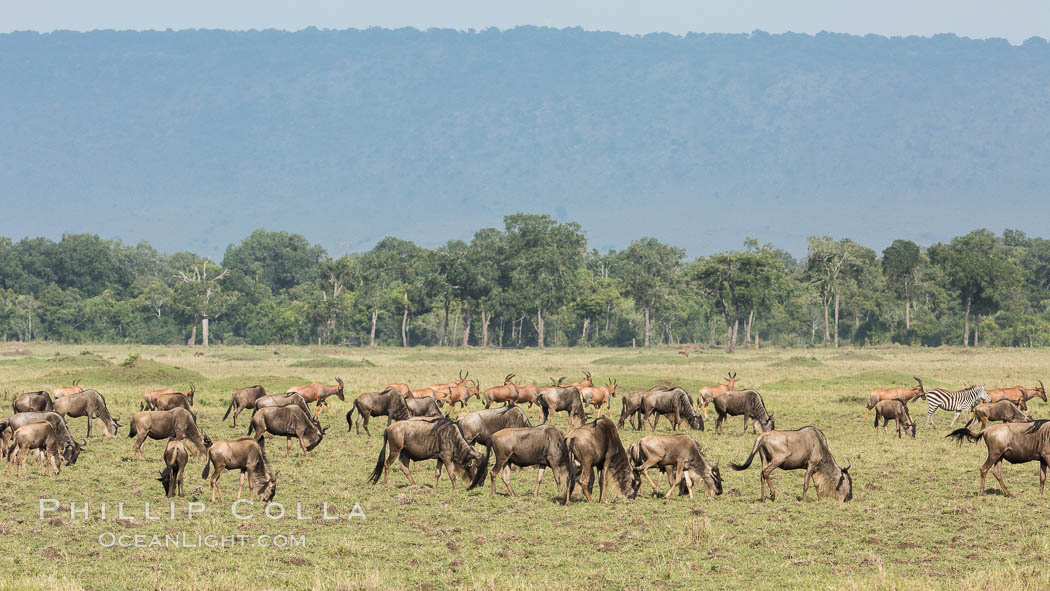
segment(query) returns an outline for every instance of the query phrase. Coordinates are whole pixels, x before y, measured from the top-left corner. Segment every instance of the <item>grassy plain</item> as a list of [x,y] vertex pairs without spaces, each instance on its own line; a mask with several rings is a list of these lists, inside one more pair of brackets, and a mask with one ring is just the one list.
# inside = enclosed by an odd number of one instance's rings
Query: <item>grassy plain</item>
[[[937,414],[937,428],[921,429],[916,441],[877,434],[864,416],[865,394],[876,385],[907,384],[918,374],[929,386],[1012,385],[1050,378],[1050,350],[907,349],[711,351],[681,357],[672,350],[559,349],[523,350],[282,348],[278,358],[268,349],[215,347],[197,359],[186,347],[1,345],[0,350],[0,403],[7,407],[16,393],[70,384],[75,377],[103,393],[123,427],[117,438],[93,437],[78,463],[56,477],[0,475],[0,588],[121,589],[395,589],[530,589],[779,588],[870,589],[939,588],[1026,589],[1050,587],[1047,497],[1039,496],[1035,464],[1004,467],[1004,478],[1017,497],[977,496],[977,468],[986,456],[983,444],[957,446],[944,439],[950,415]],[[389,486],[365,484],[381,446],[382,419],[370,438],[347,433],[344,417],[353,396],[393,380],[419,385],[452,379],[461,368],[491,387],[513,370],[521,382],[593,370],[597,383],[616,376],[623,393],[662,382],[680,384],[692,391],[732,370],[739,373],[741,387],[759,388],[782,429],[814,424],[824,430],[838,462],[853,464],[855,491],[852,503],[798,502],[803,472],[779,472],[778,501],[759,503],[758,469],[733,473],[727,463],[744,460],[754,441],[737,417],[722,436],[707,432],[692,431],[709,458],[720,462],[727,492],[722,497],[617,499],[608,504],[557,504],[549,473],[539,498],[490,496],[489,488],[452,492],[446,479],[432,491],[433,464],[414,465],[418,488],[394,471]],[[305,457],[296,448],[287,459],[280,440],[267,445],[271,462],[281,474],[277,496],[290,515],[270,521],[257,506],[254,519],[242,521],[230,516],[229,504],[209,503],[200,459],[192,458],[186,479],[187,497],[176,499],[177,520],[167,519],[168,503],[155,479],[164,442],[146,443],[147,461],[135,461],[126,421],[147,388],[196,384],[200,425],[215,441],[244,434],[221,420],[234,388],[262,382],[270,392],[315,379],[330,383],[337,374],[345,380],[348,402],[335,401],[331,428],[322,445]],[[105,548],[98,541],[104,533],[155,535],[305,535],[307,548]],[[320,520],[324,501],[343,517],[359,502],[366,520]],[[38,498],[59,498],[63,510],[38,520]],[[536,474],[530,469],[513,473],[518,494],[529,492]],[[69,501],[91,503],[89,520],[69,518]],[[164,513],[163,520],[144,522],[142,511],[147,501]],[[206,514],[186,520],[188,501],[205,501]],[[112,508],[121,501],[135,522],[114,521]],[[73,435],[83,439],[86,419],[74,419]],[[627,446],[641,436],[631,429],[620,432]],[[313,521],[294,520],[296,501]],[[1050,408],[1035,400],[1034,415],[1046,417]],[[141,357],[131,368],[119,364],[133,352]],[[236,475],[223,477],[226,492],[234,491]],[[99,519],[100,502],[110,504],[108,519]],[[620,397],[613,402],[614,419],[620,411]],[[912,412],[921,421],[922,402]]]

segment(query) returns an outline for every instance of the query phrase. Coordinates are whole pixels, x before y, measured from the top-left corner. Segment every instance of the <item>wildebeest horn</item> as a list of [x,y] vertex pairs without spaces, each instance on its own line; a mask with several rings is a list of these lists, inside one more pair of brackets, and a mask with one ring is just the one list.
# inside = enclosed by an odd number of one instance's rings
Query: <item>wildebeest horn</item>
[[82,443],[79,442],[76,444],[82,448],[84,448],[87,444],[87,439],[85,438]]
[[847,467],[842,469],[843,472],[847,472],[850,470],[851,466],[851,461],[848,461],[848,463]]

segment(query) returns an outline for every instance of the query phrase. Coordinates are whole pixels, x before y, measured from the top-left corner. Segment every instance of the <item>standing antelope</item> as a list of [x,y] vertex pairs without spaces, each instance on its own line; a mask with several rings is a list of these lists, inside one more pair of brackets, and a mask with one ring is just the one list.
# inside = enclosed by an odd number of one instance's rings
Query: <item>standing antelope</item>
[[333,395],[338,397],[341,401],[345,401],[343,390],[344,386],[343,382],[339,377],[335,377],[337,385],[331,386],[316,382],[305,385],[289,388],[286,392],[296,392],[303,396],[306,403],[315,402],[315,414],[319,416],[321,409],[326,407],[330,416],[334,416],[330,407],[326,399]]
[[596,410],[596,416],[601,416],[603,407],[605,410],[605,414],[608,415],[612,397],[615,397],[617,384],[615,379],[611,379],[606,386],[597,387],[593,386],[580,389],[580,393],[585,403],[593,406]]
[[728,384],[721,384],[713,386],[706,386],[699,388],[697,405],[702,404],[702,408],[705,419],[708,415],[708,407],[716,397],[733,390],[735,385],[738,380],[736,372],[730,372],[725,379]]
[[490,388],[484,392],[485,408],[490,408],[493,402],[502,402],[506,404],[516,403],[518,395],[518,389],[516,385],[512,380],[515,374],[511,373],[506,376],[503,385]]

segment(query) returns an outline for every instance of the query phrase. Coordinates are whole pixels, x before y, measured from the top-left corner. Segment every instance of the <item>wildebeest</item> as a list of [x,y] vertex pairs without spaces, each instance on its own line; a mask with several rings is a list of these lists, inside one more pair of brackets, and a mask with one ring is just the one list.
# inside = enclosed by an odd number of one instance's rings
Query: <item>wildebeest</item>
[[[411,484],[415,485],[409,466],[410,461],[438,460],[434,484],[435,490],[444,467],[455,490],[455,468],[462,470],[470,480],[468,491],[483,483],[486,475],[488,458],[467,443],[457,425],[447,417],[431,418],[418,417],[392,423],[384,432],[384,441],[374,470],[368,479],[371,484],[377,484],[381,475],[384,485],[388,483],[389,468],[396,461],[401,461],[401,469]],[[387,445],[391,448],[387,457]]]
[[255,385],[236,390],[231,397],[231,401],[222,420],[225,420],[233,409],[233,426],[236,427],[237,416],[246,408],[254,409],[257,401],[266,395],[264,387],[260,385]]
[[183,408],[191,413],[191,404],[188,398],[181,392],[175,392],[157,395],[154,399],[150,410],[172,410],[175,408]]
[[642,399],[647,393],[655,390],[656,388],[647,391],[633,391],[621,398],[622,404],[621,413],[617,424],[620,429],[624,429],[625,421],[629,418],[632,426],[637,430],[642,429],[642,411],[641,409]]
[[162,389],[146,391],[143,401],[140,406],[140,410],[156,410],[155,405],[156,398],[162,395],[178,393],[183,395],[192,407],[195,393],[195,386],[191,382],[189,391],[180,391],[169,387]]
[[886,426],[889,420],[895,420],[898,438],[902,438],[902,432],[909,433],[913,439],[916,437],[916,429],[917,425],[910,415],[906,401],[899,398],[878,401],[874,407],[876,412],[874,423],[876,431],[878,430],[880,417],[882,420],[882,429],[884,434],[886,431]]
[[1007,399],[1000,399],[999,401],[979,404],[972,409],[973,417],[963,426],[967,428],[976,420],[980,421],[982,425],[982,430],[988,427],[988,422],[999,421],[1006,423],[1029,423],[1034,422],[1032,418],[1011,401]]
[[79,378],[73,381],[72,386],[58,387],[54,388],[52,392],[54,399],[57,399],[69,395],[85,391],[83,387],[79,385]]
[[842,468],[837,465],[828,447],[825,435],[817,427],[807,426],[797,430],[773,430],[758,434],[752,452],[742,465],[731,463],[732,470],[744,470],[748,468],[756,454],[760,454],[763,466],[760,475],[761,500],[765,501],[765,486],[769,487],[771,501],[776,499],[772,483],[771,473],[778,468],[786,470],[806,469],[801,499],[805,500],[810,480],[812,480],[819,501],[823,495],[831,495],[842,501],[852,500],[852,479],[848,471],[852,465]]
[[716,419],[716,433],[721,433],[721,423],[729,416],[744,416],[744,426],[742,430],[746,431],[748,425],[751,424],[753,432],[755,423],[759,425],[762,431],[766,432],[775,429],[773,414],[767,413],[762,397],[756,390],[729,391],[714,398],[713,404],[718,415]]
[[[509,468],[511,464],[521,467],[538,466],[538,474],[533,496],[537,497],[545,468],[550,467],[554,476],[557,492],[561,494],[563,481],[567,488],[576,478],[575,464],[570,461],[564,435],[554,425],[542,425],[534,427],[518,427],[499,430],[491,436],[486,448],[486,458],[495,450],[495,458],[491,475],[491,494],[496,495],[496,475],[503,471],[502,479],[510,495],[516,495],[510,485]],[[566,494],[565,502],[569,502]]]
[[704,430],[704,425],[702,417],[695,409],[687,392],[680,387],[667,390],[658,390],[652,391],[641,398],[641,403],[645,421],[650,423],[651,429],[655,431],[656,424],[660,416],[665,416],[672,424],[673,430],[677,431],[679,425],[684,419],[692,429]]
[[720,384],[713,386],[704,386],[699,389],[697,401],[698,406],[702,405],[704,417],[708,415],[708,407],[716,397],[733,390],[736,382],[739,381],[735,372],[730,372],[725,379],[727,384]]
[[615,379],[611,379],[605,386],[591,386],[580,389],[581,396],[585,404],[589,404],[596,409],[596,415],[600,416],[603,406],[605,409],[605,414],[609,415],[609,408],[611,404],[611,399],[615,397],[617,384]]
[[994,475],[1006,496],[1013,496],[1006,487],[1001,474],[1001,463],[1004,459],[1013,464],[1039,461],[1040,493],[1043,494],[1050,460],[1050,420],[1040,419],[1031,424],[1023,423],[1012,423],[993,425],[978,433],[973,433],[964,427],[950,433],[945,437],[954,438],[960,443],[964,437],[972,442],[984,439],[988,452],[988,457],[980,469],[980,483],[979,494],[984,496],[987,472],[994,467]]
[[105,399],[97,390],[89,389],[82,392],[64,397],[55,401],[54,410],[61,415],[73,418],[87,417],[87,436],[90,437],[92,421],[96,419],[100,422],[108,435],[116,437],[119,427],[118,421],[110,415]]
[[294,405],[287,406],[256,408],[257,412],[252,418],[251,425],[256,432],[255,439],[261,439],[267,433],[277,436],[286,436],[286,457],[290,452],[290,438],[297,437],[304,453],[311,451],[322,441],[326,428],[319,428],[309,413]]
[[578,388],[574,386],[563,386],[557,385],[543,389],[537,397],[537,403],[541,408],[543,417],[542,424],[550,422],[554,413],[564,411],[568,412],[570,425],[574,424],[583,425],[587,419],[583,401]]
[[1047,397],[1044,385],[1041,380],[1037,380],[1039,385],[1034,388],[1026,388],[1022,386],[1017,386],[1010,388],[997,388],[988,390],[989,397],[993,403],[999,400],[1009,400],[1013,402],[1023,409],[1026,409],[1027,401],[1033,398],[1040,398],[1047,403]]
[[201,478],[208,478],[210,466],[215,465],[215,471],[210,478],[211,500],[215,501],[215,491],[219,492],[220,501],[224,499],[218,482],[223,471],[229,469],[240,469],[238,496],[239,500],[246,473],[248,480],[250,497],[258,496],[262,501],[269,502],[274,498],[279,474],[272,471],[265,454],[265,439],[256,440],[248,437],[238,439],[217,441],[209,450],[207,460]]
[[[405,403],[411,416],[420,417],[434,417],[441,416],[441,412],[435,399],[431,398],[421,398],[417,399],[405,399]],[[388,419],[392,418],[388,414]]]
[[54,430],[58,438],[58,442],[67,465],[71,465],[75,463],[86,442],[78,443],[72,437],[64,417],[55,412],[30,412],[26,413],[19,413],[12,415],[0,423],[0,436],[3,440],[2,450],[6,456],[8,442],[16,429],[27,424],[42,421],[48,422]]
[[368,436],[370,436],[368,424],[370,418],[376,416],[388,416],[388,426],[391,421],[404,420],[413,416],[408,406],[409,400],[418,400],[427,401],[436,407],[436,403],[432,397],[416,399],[406,399],[391,387],[379,392],[371,392],[363,394],[353,401],[351,408],[346,415],[349,432],[352,422],[352,416],[356,409],[358,416],[357,420],[354,424],[358,436],[362,425]]
[[722,495],[722,480],[717,464],[712,467],[703,455],[696,441],[684,433],[671,435],[648,435],[631,446],[628,453],[635,470],[646,479],[653,488],[654,493],[658,493],[658,487],[648,474],[649,469],[655,467],[666,472],[669,488],[664,497],[669,498],[673,495],[676,485],[682,484],[692,499],[694,483],[702,481],[708,496]]
[[318,416],[322,407],[327,408],[330,416],[334,416],[329,405],[326,400],[332,396],[338,397],[341,401],[345,401],[344,392],[344,383],[339,377],[335,377],[336,385],[326,385],[318,382],[314,382],[306,385],[292,387],[288,389],[288,392],[296,392],[302,395],[306,403],[315,402],[315,412]]
[[[257,400],[251,416],[254,420],[255,415],[263,408],[292,406],[300,408],[306,416],[310,418],[319,429],[321,425],[319,418],[312,413],[302,395],[297,392],[290,391],[283,394],[268,395]],[[248,437],[252,434],[254,427],[251,421],[247,433]]]
[[49,393],[45,391],[36,391],[22,394],[15,398],[12,404],[15,413],[26,412],[45,412],[54,410],[54,403]]
[[476,443],[487,444],[492,434],[504,428],[530,427],[531,423],[522,409],[514,405],[493,409],[484,409],[474,412],[461,414],[458,418],[457,422],[467,443],[472,445]]
[[501,402],[508,404],[516,402],[518,394],[518,389],[516,385],[512,380],[515,375],[514,373],[506,375],[503,385],[489,388],[484,391],[483,399],[487,410],[493,402]]
[[178,496],[184,496],[183,485],[185,468],[188,461],[188,454],[182,442],[176,439],[169,439],[163,455],[163,460],[166,467],[160,472],[160,476],[157,480],[161,482],[167,497],[175,497],[177,488]]
[[[584,497],[590,502],[594,478],[593,470],[597,469],[600,492],[598,502],[603,503],[606,483],[610,471],[622,494],[629,499],[636,497],[640,483],[640,476],[631,469],[626,452],[621,441],[614,423],[607,418],[599,418],[594,421],[576,428],[565,437],[570,459],[580,464],[577,474],[577,479],[587,477],[587,484],[583,486]],[[575,484],[574,480],[565,492],[567,503]]]
[[[56,433],[50,423],[46,421],[40,421],[21,426],[14,431],[12,444],[8,452],[8,474],[10,473],[12,461],[18,465],[16,475],[20,476],[25,457],[30,450],[35,449],[40,451],[41,467],[41,474],[53,474],[57,475],[60,471],[60,447]],[[52,470],[47,470],[47,463],[51,466]]]
[[192,448],[200,455],[205,455],[212,443],[210,438],[198,427],[191,412],[181,408],[177,408],[169,411],[142,411],[134,413],[130,420],[129,438],[137,436],[134,447],[137,458],[145,458],[142,450],[147,437],[154,440],[160,440],[174,438],[178,440],[187,440],[192,444]]
[[882,389],[875,389],[870,392],[866,408],[865,417],[881,400],[891,400],[899,398],[903,400],[906,404],[919,397],[922,393],[923,387],[920,379],[916,377],[917,385],[910,388],[900,386]]

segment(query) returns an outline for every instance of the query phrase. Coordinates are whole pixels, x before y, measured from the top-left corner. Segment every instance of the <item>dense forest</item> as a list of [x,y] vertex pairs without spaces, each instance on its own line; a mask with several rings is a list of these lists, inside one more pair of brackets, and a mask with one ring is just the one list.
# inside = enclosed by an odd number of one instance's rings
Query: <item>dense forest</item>
[[593,248],[623,250],[633,238],[648,232],[697,256],[737,247],[747,235],[802,256],[809,236],[834,232],[881,250],[900,235],[933,245],[976,226],[1038,233],[1050,180],[1050,44],[1037,37],[1015,46],[1001,39],[780,34],[625,35],[570,29],[523,27],[503,31],[396,30],[24,32],[0,35],[0,201],[0,235],[60,237],[61,231],[87,231],[133,244],[145,239],[162,251],[190,250],[219,260],[229,242],[280,220],[280,229],[300,233],[335,254],[369,249],[386,235],[409,237],[430,249],[450,239],[470,240],[476,228],[500,225],[504,213],[525,209],[585,223]]
[[259,230],[228,248],[220,262],[186,252],[165,255],[144,241],[133,246],[89,234],[66,234],[60,240],[0,238],[0,338],[27,341],[228,344],[326,343],[351,345],[552,346],[644,346],[661,343],[725,347],[869,345],[891,343],[930,345],[1039,346],[1050,344],[1050,241],[1009,229],[1000,236],[983,229],[925,248],[899,239],[879,253],[852,240],[813,235],[801,261],[775,246],[747,238],[735,249],[688,261],[683,250],[654,238],[637,239],[620,251],[597,252],[579,223],[559,221],[548,215],[518,213],[504,217],[504,227],[479,229],[470,241],[451,240],[432,250],[395,236],[382,239],[371,250],[335,257],[300,234]]

